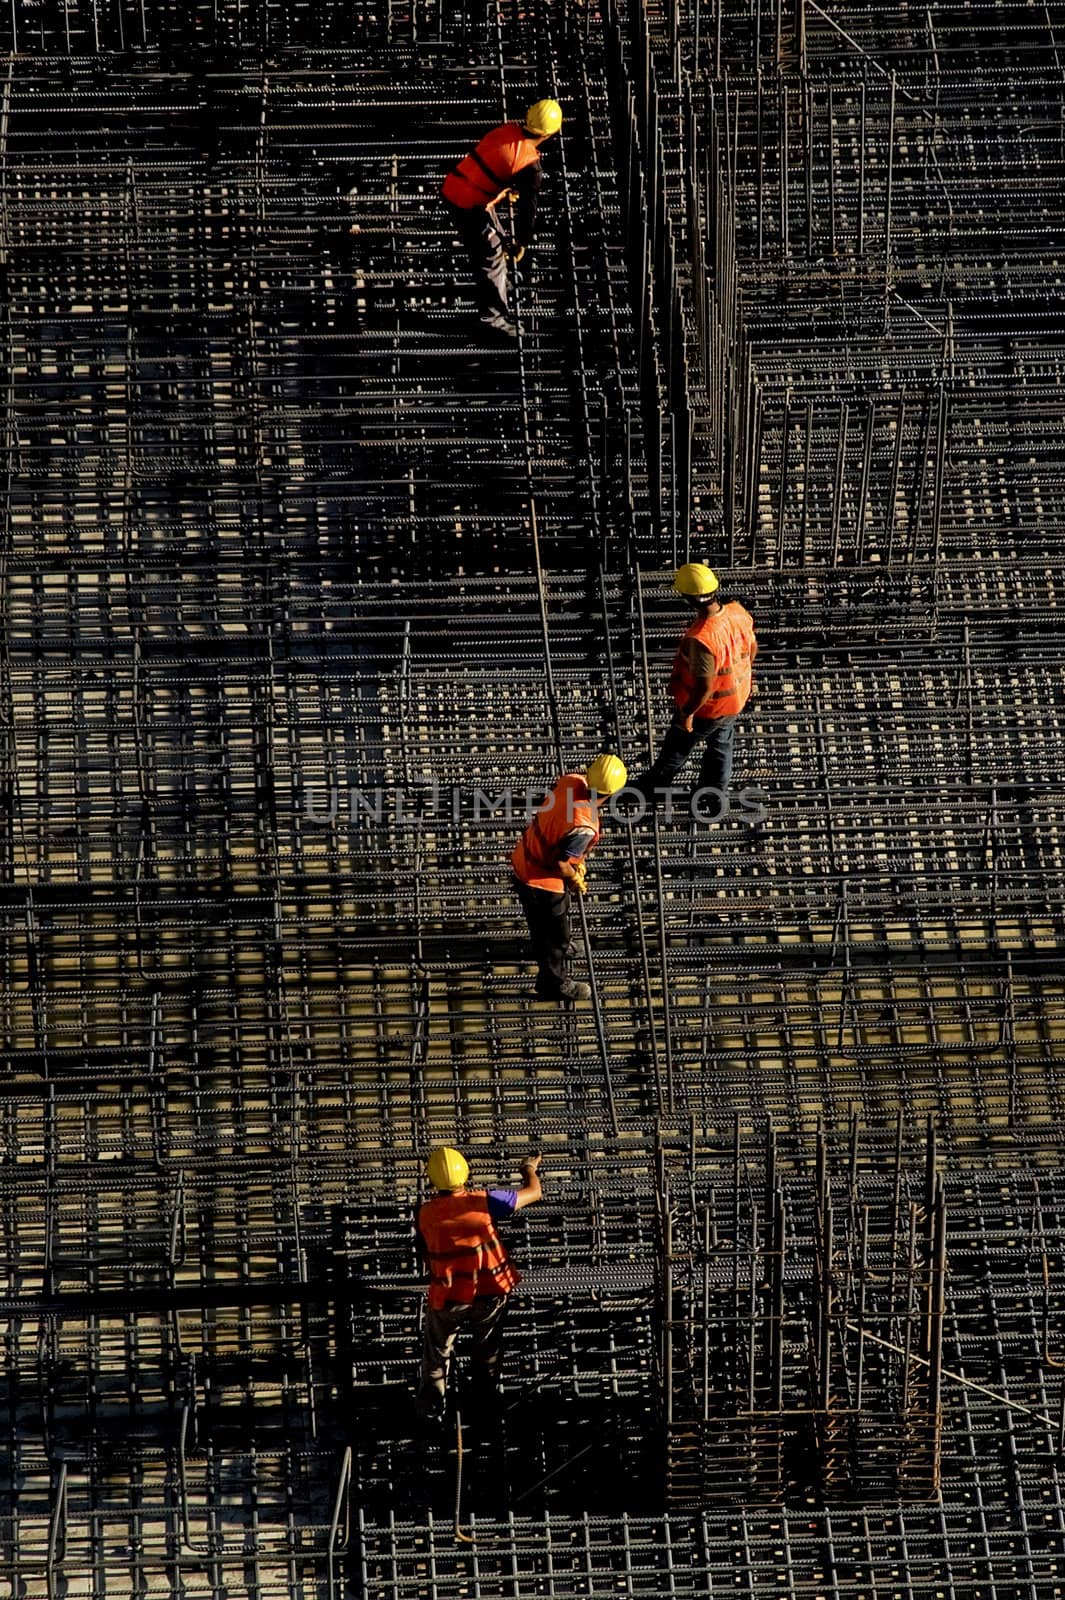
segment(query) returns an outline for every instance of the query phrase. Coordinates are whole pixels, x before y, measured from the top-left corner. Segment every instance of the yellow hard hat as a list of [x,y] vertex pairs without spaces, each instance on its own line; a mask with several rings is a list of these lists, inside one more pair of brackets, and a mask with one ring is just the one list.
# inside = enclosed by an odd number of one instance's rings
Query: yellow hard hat
[[451,1147],[443,1146],[432,1149],[430,1153],[427,1166],[429,1180],[437,1190],[446,1191],[460,1188],[464,1185],[469,1174],[469,1166],[460,1152]]
[[675,575],[674,587],[676,592],[689,597],[702,598],[712,595],[719,587],[719,580],[708,566],[697,563],[687,563],[679,568]]
[[547,137],[556,134],[562,125],[563,116],[560,104],[552,99],[542,99],[528,108],[524,123],[525,128],[539,137]]
[[589,788],[608,797],[624,788],[627,781],[627,770],[621,759],[615,755],[603,754],[596,758],[588,768],[585,777]]

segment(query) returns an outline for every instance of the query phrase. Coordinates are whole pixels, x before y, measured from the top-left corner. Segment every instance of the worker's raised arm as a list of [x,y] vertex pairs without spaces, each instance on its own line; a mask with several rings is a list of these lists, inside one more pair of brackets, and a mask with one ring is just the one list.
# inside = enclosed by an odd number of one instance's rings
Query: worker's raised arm
[[517,1191],[514,1210],[518,1210],[539,1200],[542,1195],[542,1187],[539,1175],[539,1169],[542,1159],[540,1154],[526,1158],[521,1165],[521,1170],[523,1181],[522,1187]]

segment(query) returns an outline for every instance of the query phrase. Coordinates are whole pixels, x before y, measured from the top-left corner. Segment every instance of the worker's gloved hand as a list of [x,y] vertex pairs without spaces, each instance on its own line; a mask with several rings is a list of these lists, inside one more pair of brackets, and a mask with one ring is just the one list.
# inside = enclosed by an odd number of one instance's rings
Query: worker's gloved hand
[[582,860],[576,864],[572,870],[572,877],[571,881],[573,885],[582,896],[586,891],[587,883],[587,870],[586,865]]
[[520,1171],[523,1173],[534,1173],[538,1171],[542,1161],[542,1156],[539,1154],[525,1158],[520,1165]]
[[519,263],[524,257],[526,248],[524,245],[513,244],[509,251],[509,258],[515,264]]

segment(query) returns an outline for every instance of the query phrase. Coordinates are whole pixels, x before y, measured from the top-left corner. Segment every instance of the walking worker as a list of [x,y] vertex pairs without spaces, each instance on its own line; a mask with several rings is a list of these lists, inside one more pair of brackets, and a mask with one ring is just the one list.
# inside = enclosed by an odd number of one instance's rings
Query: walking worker
[[[544,98],[528,108],[524,123],[508,122],[489,131],[446,177],[440,191],[473,268],[476,298],[483,324],[515,337],[518,329],[509,310],[507,295],[508,258],[518,263],[532,241],[537,195],[541,182],[540,146],[560,129],[563,118],[559,102]],[[499,226],[495,208],[506,199],[516,200],[514,241],[509,240]]]
[[423,1329],[422,1373],[417,1405],[424,1416],[441,1416],[452,1354],[458,1332],[468,1328],[473,1338],[473,1376],[482,1393],[491,1393],[497,1385],[501,1360],[503,1327],[510,1293],[521,1279],[495,1229],[517,1211],[541,1199],[540,1155],[527,1157],[521,1164],[522,1188],[467,1189],[468,1163],[458,1150],[441,1145],[430,1152],[427,1169],[430,1182],[438,1193],[419,1208],[417,1223],[419,1241],[431,1276]]
[[535,992],[538,998],[551,1000],[591,998],[590,986],[567,977],[566,962],[572,950],[568,911],[571,887],[583,894],[587,885],[585,857],[600,838],[600,808],[605,799],[624,788],[628,779],[625,765],[616,755],[600,754],[584,773],[564,773],[524,832],[511,856],[515,888],[524,911],[539,972]]
[[719,580],[708,566],[691,562],[678,568],[673,586],[694,613],[693,620],[682,637],[671,669],[670,688],[675,705],[673,719],[655,763],[631,785],[655,805],[659,795],[670,788],[698,742],[705,742],[697,787],[727,795],[732,768],[735,724],[751,693],[752,665],[758,650],[752,617],[739,601],[721,599]]

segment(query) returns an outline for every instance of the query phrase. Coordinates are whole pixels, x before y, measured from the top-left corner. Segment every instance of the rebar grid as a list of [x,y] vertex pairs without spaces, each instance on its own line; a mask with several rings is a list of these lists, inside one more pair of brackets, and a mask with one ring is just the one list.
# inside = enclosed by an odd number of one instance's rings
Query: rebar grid
[[[715,9],[716,29],[700,31],[700,8],[613,6],[607,12],[608,54],[629,98],[616,132],[638,161],[648,274],[656,283],[676,379],[669,386],[672,426],[687,433],[703,392],[722,485],[729,561],[937,562],[957,529],[966,550],[972,534],[974,480],[986,496],[1002,485],[995,516],[1020,534],[1030,517],[1029,453],[1015,481],[1007,457],[990,454],[968,388],[979,385],[985,407],[1012,409],[1028,342],[1052,365],[1062,334],[1052,310],[1054,208],[1045,203],[1059,182],[1063,153],[1055,128],[1061,63],[1048,59],[1045,77],[996,66],[989,75],[925,69],[923,81],[889,73],[858,50],[859,78],[809,76],[803,47],[805,7],[777,6],[773,73],[708,79],[701,69],[722,62],[722,13]],[[959,497],[948,475],[955,395],[960,396],[967,460]],[[1026,95],[1046,94],[1046,118],[1018,128],[1015,110],[1021,81]],[[1047,478],[1059,477],[1056,442],[1048,440]],[[757,6],[752,39],[759,59],[763,6]],[[798,29],[799,71],[788,50]],[[992,318],[982,309],[989,293],[998,297]],[[1030,218],[1046,213],[1047,226],[1033,231]],[[1017,226],[1002,210],[1016,202]]]
[[1060,1570],[1060,1532],[1029,1525],[1019,1534],[1013,1509],[969,1507],[961,1504],[930,1510],[911,1508],[885,1514],[778,1510],[770,1517],[744,1510],[684,1517],[560,1518],[470,1522],[479,1543],[471,1550],[456,1547],[450,1522],[398,1523],[361,1529],[359,1579],[371,1600],[401,1600],[468,1593],[472,1585],[506,1587],[517,1597],[533,1597],[548,1582],[559,1600],[615,1594],[620,1586],[634,1595],[738,1594],[756,1600],[766,1595],[786,1595],[789,1600],[820,1594],[862,1594],[881,1587],[912,1600],[944,1585],[962,1600],[1027,1600],[1055,1582]]
[[[1058,8],[931,7],[914,16],[813,6],[465,4],[171,8],[115,0],[13,1],[0,122],[10,518],[3,543],[4,912],[4,1357],[16,1524],[4,1524],[5,1560],[22,1592],[312,1596],[576,1592],[923,1593],[1043,1600],[1060,1562],[1060,1082],[1062,916],[1057,395]],[[886,1129],[939,1123],[952,1234],[943,1364],[969,1378],[945,1403],[941,1509],[639,1517],[658,1483],[646,1427],[656,1391],[649,1297],[656,1126],[730,1149],[732,1126],[848,1137],[856,1104],[882,1158]],[[736,778],[768,796],[765,822],[607,824],[586,906],[594,1006],[548,1014],[527,996],[522,923],[499,886],[521,818],[449,812],[450,789],[534,787],[609,746],[636,768],[663,728],[662,685],[679,628],[668,571],[687,556],[721,565],[754,612],[762,643]],[[416,1364],[417,1294],[405,1217],[428,1142],[455,1139],[500,1177],[534,1144],[546,1152],[550,1194],[514,1242],[531,1269],[514,1326],[502,1440],[473,1435],[453,1522],[454,1455],[417,1446],[408,1401]],[[549,150],[539,236],[519,283],[519,347],[473,347],[434,188],[477,131],[543,91],[562,97],[568,122]],[[813,1438],[822,1477],[863,1455],[846,1422]],[[402,792],[403,817],[351,806],[351,788]],[[394,1276],[356,1295],[355,1267],[368,1252]],[[357,1553],[348,1550],[351,1502],[366,1508]]]

